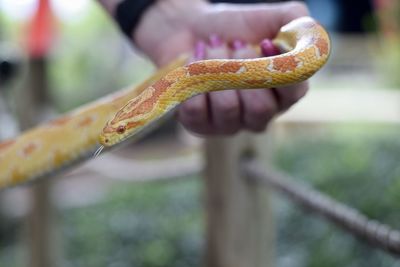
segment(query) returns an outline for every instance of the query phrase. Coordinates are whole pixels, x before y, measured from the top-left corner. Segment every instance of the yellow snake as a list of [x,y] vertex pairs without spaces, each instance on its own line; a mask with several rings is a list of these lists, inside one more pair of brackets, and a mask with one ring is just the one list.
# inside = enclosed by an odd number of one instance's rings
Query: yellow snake
[[128,89],[103,98],[26,132],[14,139],[0,143],[0,189],[42,177],[53,175],[93,156],[94,151],[99,148],[99,143],[106,148],[112,147],[154,125],[171,110],[185,100],[195,95],[207,92],[227,89],[270,88],[284,86],[300,82],[309,78],[325,64],[330,54],[330,40],[328,34],[316,21],[308,17],[304,17],[295,20],[282,27],[273,42],[284,53],[276,56],[253,59],[202,60],[185,65],[189,57],[181,57],[136,88]]

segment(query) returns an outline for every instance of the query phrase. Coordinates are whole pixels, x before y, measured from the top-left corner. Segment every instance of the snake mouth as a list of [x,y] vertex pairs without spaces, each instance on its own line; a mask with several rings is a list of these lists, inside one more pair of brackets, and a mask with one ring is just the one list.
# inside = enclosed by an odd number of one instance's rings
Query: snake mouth
[[117,134],[113,133],[114,134],[106,133],[102,133],[99,137],[99,139],[98,140],[101,145],[105,147],[111,147],[116,145],[120,143],[124,140],[128,138],[127,136],[121,134]]
[[105,146],[110,146],[110,139],[106,136],[102,134],[102,135],[99,136],[99,142],[102,146],[107,147]]
[[137,133],[141,132],[141,130],[129,131],[128,132],[124,126],[120,126],[116,128],[114,132],[110,133],[104,133],[104,132],[99,136],[98,140],[100,144],[101,145],[107,148],[113,147],[118,145],[128,140],[129,139],[136,139],[132,137],[136,137]]

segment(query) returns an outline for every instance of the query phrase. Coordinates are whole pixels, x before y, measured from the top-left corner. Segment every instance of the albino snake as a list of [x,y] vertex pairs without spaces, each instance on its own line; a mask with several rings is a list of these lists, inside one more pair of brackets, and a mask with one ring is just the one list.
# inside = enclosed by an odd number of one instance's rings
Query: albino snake
[[159,119],[182,102],[195,95],[207,92],[227,89],[270,88],[283,86],[300,82],[309,78],[325,64],[330,54],[330,40],[328,34],[319,24],[309,17],[304,17],[293,21],[282,28],[273,42],[284,53],[276,56],[251,59],[223,59],[198,61],[185,65],[189,57],[181,57],[165,68],[160,70],[152,77],[139,86],[110,95],[24,133],[14,139],[0,143],[0,189],[46,176],[55,175],[55,173],[91,157],[100,144],[107,148],[111,147],[151,126],[158,124]]

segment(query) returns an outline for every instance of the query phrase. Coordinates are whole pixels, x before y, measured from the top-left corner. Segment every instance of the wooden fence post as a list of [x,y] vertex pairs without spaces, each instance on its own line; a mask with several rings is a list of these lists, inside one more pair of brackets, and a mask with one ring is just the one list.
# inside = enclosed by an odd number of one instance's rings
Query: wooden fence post
[[[27,266],[34,267],[50,267],[55,266],[57,262],[55,252],[56,250],[54,232],[53,207],[51,200],[51,194],[52,182],[49,180],[36,181],[31,187],[30,194],[31,208],[28,215],[27,226],[27,241],[29,253]],[[30,74],[28,79],[29,85],[24,92],[20,92],[18,99],[18,117],[22,130],[29,128],[37,124],[46,112],[48,96],[48,92],[47,62],[45,58],[29,59]]]
[[272,223],[272,214],[268,199],[266,188],[259,188],[240,175],[240,158],[247,150],[254,150],[255,140],[248,134],[242,134],[235,137],[227,138],[211,138],[207,140],[205,145],[206,167],[205,171],[207,223],[207,243],[205,265],[207,267],[268,267],[274,264],[274,254],[273,241],[274,237]]

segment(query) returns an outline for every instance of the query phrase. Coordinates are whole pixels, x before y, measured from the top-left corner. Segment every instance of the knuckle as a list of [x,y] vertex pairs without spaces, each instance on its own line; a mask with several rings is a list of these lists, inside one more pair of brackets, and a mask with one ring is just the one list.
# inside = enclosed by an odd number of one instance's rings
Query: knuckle
[[248,127],[249,130],[255,133],[260,133],[265,131],[267,127],[268,123],[262,123],[264,124],[256,125],[255,125]]
[[298,100],[293,98],[289,98],[285,99],[285,100],[281,102],[280,111],[286,111],[292,107]]
[[179,118],[179,121],[184,128],[190,132],[195,134],[199,134],[202,135],[211,133],[211,130],[207,122],[197,121],[198,122],[185,118]]
[[268,114],[268,115],[262,118],[262,120],[257,120],[253,118],[250,119],[250,118],[246,121],[245,122],[245,128],[253,132],[263,132],[266,128],[269,122],[273,119],[275,114]]
[[226,127],[228,128],[221,129],[220,132],[221,134],[231,136],[229,135],[234,135],[239,132],[240,128],[238,127]]
[[297,102],[306,95],[306,94],[308,90],[307,88],[300,88],[297,90],[295,90],[291,97],[291,102],[292,100],[293,104]]
[[197,127],[197,124],[191,121],[184,117],[185,118],[179,118],[179,122],[188,130],[191,130]]
[[304,97],[308,90],[307,89],[307,88],[299,88],[295,90],[294,90],[288,94],[286,94],[283,96],[282,103],[283,109],[286,109],[298,102],[302,97]]
[[306,82],[304,85],[297,90],[296,91],[297,93],[297,97],[300,99],[306,95],[308,91],[309,87],[308,89],[308,85]]
[[302,2],[298,1],[291,1],[287,3],[287,8],[289,13],[293,13],[291,14],[298,16],[296,17],[309,15],[309,10],[306,4]]
[[259,103],[260,104],[253,103],[253,105],[249,107],[248,112],[248,116],[252,118],[252,120],[257,121],[265,121],[269,119],[276,111],[275,108],[270,105]]
[[238,103],[228,102],[224,102],[226,103],[220,103],[216,108],[218,114],[215,114],[223,121],[230,121],[237,120],[239,117],[240,113],[240,109]]
[[180,120],[181,125],[188,131],[191,132],[197,132],[197,131],[196,127],[192,127],[194,126],[189,123],[183,120]]
[[187,126],[183,124],[184,128],[191,133],[197,135],[208,135],[211,133],[208,130],[208,129],[197,127],[195,127]]
[[193,103],[184,103],[181,108],[181,110],[184,114],[185,112],[186,117],[188,117],[192,120],[197,120],[201,118],[203,113],[206,112],[202,109],[204,109],[201,105],[197,105]]
[[297,94],[291,94],[285,97],[287,98],[285,100],[286,104],[290,106],[298,102],[300,98],[299,98]]

